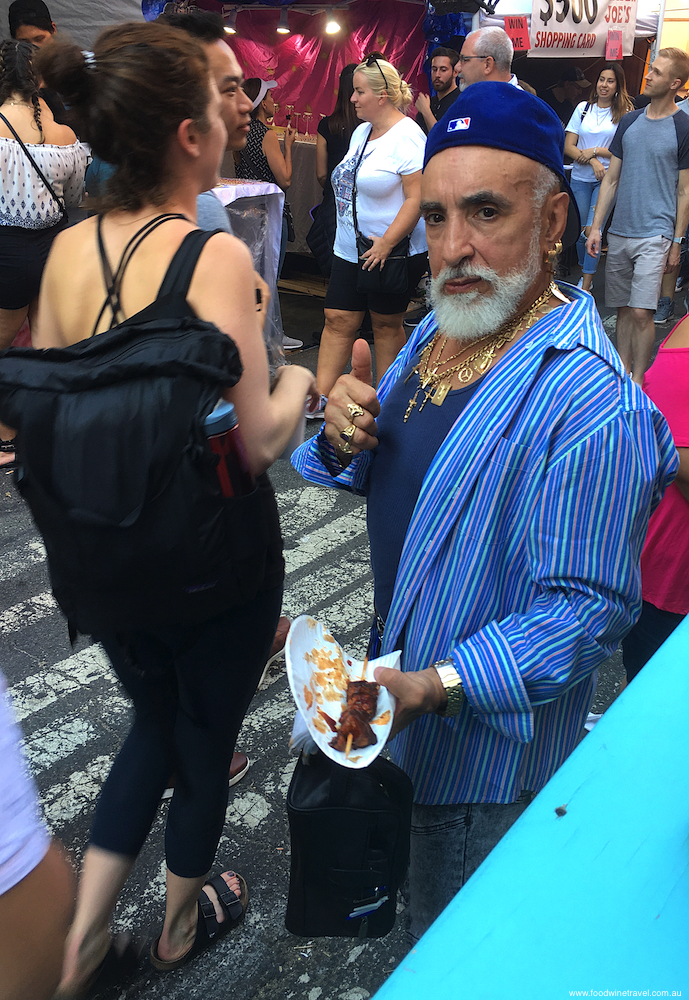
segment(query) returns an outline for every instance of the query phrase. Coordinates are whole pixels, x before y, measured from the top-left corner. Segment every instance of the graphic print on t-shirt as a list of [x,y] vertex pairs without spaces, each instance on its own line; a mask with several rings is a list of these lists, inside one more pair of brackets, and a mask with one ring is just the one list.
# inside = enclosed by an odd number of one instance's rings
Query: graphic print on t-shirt
[[[359,157],[360,149],[357,149],[353,156],[341,162],[334,170],[331,178],[334,191],[338,219],[347,224],[350,228],[354,228],[352,206],[355,172],[356,165]],[[367,160],[373,150],[365,152],[361,164]]]

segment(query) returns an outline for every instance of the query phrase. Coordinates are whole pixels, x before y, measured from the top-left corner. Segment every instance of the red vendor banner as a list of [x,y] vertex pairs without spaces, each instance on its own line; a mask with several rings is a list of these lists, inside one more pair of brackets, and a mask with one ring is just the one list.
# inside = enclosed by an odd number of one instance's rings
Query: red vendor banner
[[614,61],[623,59],[623,43],[621,30],[608,30],[605,58],[608,61]]
[[528,21],[526,16],[512,16],[506,15],[504,19],[504,29],[512,42],[515,53],[522,51],[528,51],[530,47]]
[[[426,43],[422,28],[425,6],[393,0],[355,0],[347,9],[337,8],[337,18],[342,26],[336,36],[325,33],[326,13],[301,14],[296,6],[287,7],[290,35],[277,34],[277,24],[282,9],[238,10],[235,35],[228,35],[228,42],[236,54],[247,78],[257,77],[278,82],[272,93],[280,107],[275,119],[277,125],[285,124],[286,105],[294,106],[295,111],[311,113],[314,117],[309,132],[315,133],[320,115],[330,114],[334,108],[340,72],[347,63],[359,63],[364,55],[372,51],[381,52],[411,86],[416,97],[420,89],[428,90],[427,80],[423,71]],[[207,2],[202,5],[217,10],[217,5]],[[408,113],[416,114],[412,105]]]

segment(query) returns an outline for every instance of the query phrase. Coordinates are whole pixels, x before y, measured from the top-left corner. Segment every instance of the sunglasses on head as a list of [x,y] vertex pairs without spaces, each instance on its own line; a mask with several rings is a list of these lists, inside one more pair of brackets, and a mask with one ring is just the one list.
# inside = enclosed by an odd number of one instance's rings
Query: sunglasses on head
[[372,55],[367,56],[365,61],[365,65],[369,68],[375,64],[377,67],[383,79],[385,86],[386,91],[388,90],[388,86],[386,78],[379,63],[377,58]]

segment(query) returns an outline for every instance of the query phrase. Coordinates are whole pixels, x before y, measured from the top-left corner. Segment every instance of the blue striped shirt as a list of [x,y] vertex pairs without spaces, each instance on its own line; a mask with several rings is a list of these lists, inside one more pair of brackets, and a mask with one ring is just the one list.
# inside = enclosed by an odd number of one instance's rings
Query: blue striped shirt
[[[414,671],[451,656],[468,698],[460,715],[446,719],[427,714],[405,729],[391,743],[392,758],[412,777],[417,803],[514,802],[523,790],[538,791],[574,748],[594,695],[597,669],[638,617],[641,601],[639,561],[648,519],[678,467],[677,457],[667,423],[655,406],[629,378],[606,336],[591,296],[565,285],[571,303],[551,311],[522,336],[487,375],[441,445],[424,479],[401,554],[381,652],[393,650],[404,627],[403,670]],[[295,452],[294,467],[310,481],[366,494],[372,452],[362,453],[342,472],[322,432]],[[378,386],[381,404],[407,363],[438,331],[432,312],[420,325]]]

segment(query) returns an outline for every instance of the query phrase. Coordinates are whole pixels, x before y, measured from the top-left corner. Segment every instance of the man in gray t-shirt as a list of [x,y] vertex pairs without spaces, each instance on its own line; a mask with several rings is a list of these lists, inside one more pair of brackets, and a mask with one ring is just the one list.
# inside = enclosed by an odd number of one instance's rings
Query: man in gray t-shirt
[[610,147],[610,166],[602,183],[586,249],[595,257],[600,252],[601,226],[616,196],[617,200],[609,231],[606,270],[606,305],[617,308],[616,338],[618,350],[628,372],[639,385],[651,358],[655,337],[654,316],[664,274],[677,267],[685,231],[689,222],[689,117],[677,110],[674,97],[689,77],[689,56],[679,48],[662,49],[648,71],[645,92],[651,99],[649,106],[623,116]]

